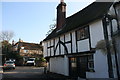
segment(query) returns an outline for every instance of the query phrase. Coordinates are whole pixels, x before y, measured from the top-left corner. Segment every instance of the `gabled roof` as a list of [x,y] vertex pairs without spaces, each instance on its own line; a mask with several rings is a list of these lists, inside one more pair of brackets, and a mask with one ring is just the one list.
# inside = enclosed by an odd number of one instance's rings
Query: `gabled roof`
[[25,50],[42,50],[42,46],[39,44],[32,43],[24,42],[18,42],[17,44],[21,45],[20,46],[20,47],[24,47]]
[[102,18],[104,15],[105,14],[106,14],[113,3],[111,2],[94,2],[88,6],[75,14],[67,18],[66,17],[66,22],[61,30],[58,31],[57,29],[53,30],[53,32],[47,36],[44,40],[45,41],[53,38],[58,37],[58,36],[68,32],[77,28],[82,27],[87,24],[95,20]]

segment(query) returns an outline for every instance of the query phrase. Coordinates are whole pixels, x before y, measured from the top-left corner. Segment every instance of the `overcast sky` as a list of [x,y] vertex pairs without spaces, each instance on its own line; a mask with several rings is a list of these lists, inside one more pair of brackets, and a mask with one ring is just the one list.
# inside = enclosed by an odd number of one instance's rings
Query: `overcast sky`
[[[46,34],[49,29],[49,25],[53,23],[55,22],[52,20],[56,19],[56,8],[60,1],[61,0],[54,1],[50,1],[52,2],[46,0],[46,2],[44,1],[39,1],[37,2],[36,0],[31,2],[31,0],[29,2],[29,0],[25,2],[18,0],[16,0],[21,2],[16,2],[9,0],[12,2],[5,1],[7,2],[3,1],[4,2],[0,3],[1,6],[0,9],[2,9],[2,30],[4,30],[13,31],[15,35],[13,38],[17,43],[20,37],[23,41],[27,42],[38,43],[43,40],[46,36]],[[90,0],[92,1],[81,0],[77,2],[73,2],[65,0],[65,1],[67,5],[67,9],[66,11],[67,17],[74,14],[75,13],[79,11],[94,1]]]

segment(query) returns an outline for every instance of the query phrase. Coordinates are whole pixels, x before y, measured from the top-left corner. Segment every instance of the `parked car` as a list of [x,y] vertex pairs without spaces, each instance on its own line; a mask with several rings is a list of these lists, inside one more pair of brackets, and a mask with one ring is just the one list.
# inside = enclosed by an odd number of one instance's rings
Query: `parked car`
[[35,58],[29,58],[26,63],[27,63],[28,66],[35,66]]
[[4,64],[3,69],[15,69],[15,63],[12,61],[6,61]]
[[8,60],[11,61],[15,62],[16,60],[12,58]]

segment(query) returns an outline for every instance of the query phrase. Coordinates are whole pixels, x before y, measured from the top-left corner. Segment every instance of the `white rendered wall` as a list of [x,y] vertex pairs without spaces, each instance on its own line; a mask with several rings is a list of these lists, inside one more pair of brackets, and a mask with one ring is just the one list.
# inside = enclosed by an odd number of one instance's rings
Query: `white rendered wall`
[[108,71],[108,66],[107,59],[107,55],[105,55],[105,54],[100,51],[102,50],[97,50],[95,54],[94,55],[94,68],[95,72],[86,72],[87,79],[88,78],[109,78]]
[[[65,50],[64,46],[61,44],[60,43],[61,50],[61,54],[64,54],[64,50]],[[61,36],[60,39],[64,44],[64,36]]]
[[67,56],[65,54],[64,59],[64,75],[69,76],[69,61]]
[[51,56],[55,55],[54,54],[54,46],[53,48],[54,44],[54,40],[51,40],[51,47],[52,45],[51,50]]
[[[116,37],[117,59],[118,59],[118,64],[119,66],[118,66],[119,67],[119,72],[120,72],[120,36],[119,37]],[[120,73],[119,73],[120,74]]]
[[81,40],[77,42],[78,46],[78,52],[90,51],[88,50],[90,50],[89,43],[89,39],[84,39],[86,40]]
[[68,75],[68,68],[69,70],[68,65],[68,58],[66,57],[53,57],[55,58],[50,58],[50,72],[58,73],[59,74]]
[[43,56],[46,57],[47,55],[47,42],[43,42],[42,44],[43,48]]
[[103,27],[102,20],[97,20],[99,21],[96,21],[90,25],[90,33],[91,43],[91,47],[94,48],[95,48],[96,45],[98,41],[103,40],[104,40],[104,36]]
[[67,43],[69,44],[65,44],[68,50],[68,53],[71,54],[71,43]]
[[51,56],[54,56],[54,48],[52,46],[51,51]]
[[75,53],[76,53],[76,41],[75,32],[72,32],[72,52]]
[[[55,55],[59,55],[59,45],[57,46],[59,40],[59,38],[57,38],[55,39],[55,48],[56,48],[56,52],[55,52]],[[56,48],[56,46],[58,47]]]
[[70,41],[71,40],[70,35],[70,33],[66,33],[68,34],[65,34],[65,42]]
[[[50,48],[49,48],[48,48],[47,51],[47,55],[50,56]],[[50,41],[49,40],[47,44],[48,46],[48,47],[50,47]]]
[[[68,34],[65,34],[65,42],[71,41],[70,33],[66,33]],[[68,53],[71,53],[71,43],[67,43],[65,44],[68,50]]]
[[114,18],[112,21],[112,24],[113,32],[116,32],[118,30],[117,27],[117,22]]

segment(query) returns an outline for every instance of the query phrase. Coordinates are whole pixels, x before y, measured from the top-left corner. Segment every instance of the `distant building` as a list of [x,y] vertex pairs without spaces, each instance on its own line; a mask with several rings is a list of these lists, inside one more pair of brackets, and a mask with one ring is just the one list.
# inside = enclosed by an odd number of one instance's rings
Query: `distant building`
[[38,57],[43,55],[42,50],[42,45],[33,43],[24,42],[20,40],[18,41],[20,42],[18,42],[13,45],[13,51],[15,51],[21,55],[21,56],[26,57]]
[[120,76],[120,2],[116,3],[112,2],[94,2],[85,8],[69,17],[66,18],[66,3],[62,0],[61,1],[61,2],[57,7],[57,25],[56,29],[53,30],[52,33],[47,36],[43,41],[43,53],[48,62],[48,70],[55,73],[62,74],[68,76],[74,77],[89,78],[119,78]]

